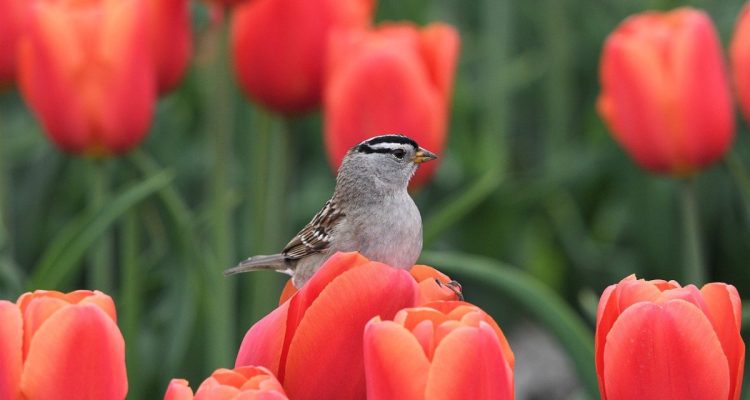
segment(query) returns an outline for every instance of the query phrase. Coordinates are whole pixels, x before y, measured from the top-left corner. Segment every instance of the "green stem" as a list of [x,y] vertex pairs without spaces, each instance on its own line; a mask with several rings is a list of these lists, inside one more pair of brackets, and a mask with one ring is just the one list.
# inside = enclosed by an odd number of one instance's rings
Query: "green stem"
[[235,288],[234,281],[224,278],[221,271],[233,265],[234,261],[232,218],[232,211],[228,200],[232,189],[229,182],[233,147],[232,142],[233,122],[234,118],[233,97],[228,59],[228,24],[224,24],[219,30],[212,32],[215,52],[208,68],[206,93],[209,99],[207,135],[211,137],[211,144],[213,167],[209,189],[210,199],[211,230],[215,255],[215,263],[211,267],[209,290],[207,294],[208,315],[210,320],[208,327],[208,340],[213,342],[206,346],[210,368],[227,367],[234,360],[230,353],[234,347],[234,304]]
[[[288,154],[288,124],[279,122],[275,116],[259,109],[253,116],[253,131],[249,133],[252,137],[247,141],[249,153],[252,159],[247,182],[245,188],[246,206],[243,223],[250,229],[247,236],[252,239],[248,242],[247,255],[277,253],[283,245],[282,228],[284,224],[284,196],[287,171],[286,165]],[[249,326],[266,314],[277,305],[280,277],[270,272],[259,272],[245,276],[243,293],[248,297],[243,303],[248,304],[249,309],[242,313],[243,326]]]
[[[112,269],[112,235],[107,231],[93,246],[89,254],[89,272],[88,280],[90,286],[98,290],[111,294],[114,286],[114,279]],[[109,175],[106,160],[89,160],[89,168],[91,180],[91,187],[89,193],[89,208],[92,213],[98,212],[109,200],[109,192],[110,188]]]
[[744,164],[735,150],[731,150],[727,155],[725,162],[728,169],[733,177],[736,184],[744,205],[746,223],[747,221],[750,225],[750,176]]
[[131,398],[143,398],[140,394],[141,386],[141,369],[137,368],[141,364],[139,354],[140,348],[138,330],[138,323],[140,316],[142,292],[141,291],[140,272],[138,260],[139,249],[138,242],[138,224],[136,213],[132,210],[126,215],[122,225],[121,244],[121,291],[120,302],[122,313],[120,325],[126,344],[126,359],[128,363],[128,385]]
[[700,287],[706,280],[706,268],[704,262],[699,217],[693,181],[687,180],[682,183],[681,193],[683,233],[684,258],[683,263],[685,269],[683,278],[685,284],[692,283]]

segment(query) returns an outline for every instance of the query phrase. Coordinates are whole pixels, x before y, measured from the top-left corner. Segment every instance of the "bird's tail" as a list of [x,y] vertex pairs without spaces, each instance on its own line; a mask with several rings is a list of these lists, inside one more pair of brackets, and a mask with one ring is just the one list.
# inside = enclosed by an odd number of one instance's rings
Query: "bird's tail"
[[227,276],[247,272],[261,270],[274,270],[279,272],[286,273],[289,268],[285,261],[284,255],[280,254],[276,254],[272,255],[261,255],[252,257],[240,262],[237,266],[228,269],[224,271],[224,276]]

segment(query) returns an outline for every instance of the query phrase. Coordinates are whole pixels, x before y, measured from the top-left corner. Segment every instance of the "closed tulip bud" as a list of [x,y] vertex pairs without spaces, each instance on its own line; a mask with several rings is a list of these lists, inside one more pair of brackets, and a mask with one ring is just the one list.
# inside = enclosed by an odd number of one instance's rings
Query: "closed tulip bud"
[[151,27],[150,40],[153,52],[152,56],[156,70],[158,91],[162,94],[171,90],[177,86],[184,74],[192,52],[192,42],[189,7],[189,0],[151,0],[147,2]]
[[739,399],[743,375],[745,345],[740,335],[741,315],[741,300],[734,286],[722,283],[709,283],[698,289],[692,285],[682,287],[676,282],[659,280],[645,281],[632,275],[609,287],[603,293],[598,307],[595,344],[596,366],[602,400],[638,399],[645,400],[687,399],[704,400]]
[[730,89],[719,40],[709,16],[703,12],[688,7],[664,13],[649,12],[633,16],[625,20],[606,40],[602,54],[600,69],[601,91],[597,105],[600,114],[618,142],[642,168],[655,172],[683,176],[689,175],[713,163],[722,157],[731,143],[734,130],[734,120]]
[[149,130],[155,101],[156,85],[149,35],[150,31],[145,0],[122,1],[104,0],[90,1],[36,2],[29,18],[28,29],[21,44],[19,59],[19,80],[21,93],[42,124],[45,131],[56,145],[64,151],[99,156],[124,153],[139,143]]
[[377,314],[390,319],[402,308],[414,306],[418,298],[417,285],[413,277],[406,271],[368,260],[357,253],[337,253],[329,259],[304,286],[276,309],[253,326],[246,334],[240,347],[235,366],[257,365],[266,367],[278,377],[289,397],[295,399],[362,399],[365,394],[365,378],[363,365],[362,335],[365,324]]
[[28,11],[28,0],[0,0],[0,36],[0,78],[0,89],[13,83],[16,78],[17,50],[17,45],[25,28]]
[[421,400],[432,399],[514,399],[513,371],[514,356],[503,333],[493,319],[478,307],[462,302],[432,302],[422,307],[400,310],[391,322],[375,316],[367,325],[364,334],[364,359],[368,393],[367,398],[371,400],[386,399]]
[[374,0],[253,0],[235,7],[232,23],[231,40],[235,71],[241,88],[248,96],[271,110],[287,114],[304,112],[317,108],[321,101],[324,56],[330,32],[337,30],[362,29],[369,25],[374,7]]
[[732,40],[730,46],[730,58],[736,93],[740,104],[740,108],[746,120],[750,121],[750,3],[747,3],[740,14],[736,24]]
[[211,376],[203,381],[194,395],[186,380],[180,379],[172,379],[165,394],[164,400],[228,400],[232,399],[243,400],[288,400],[281,385],[271,372],[262,367],[247,366],[234,369],[219,369],[213,372]]
[[[389,24],[368,32],[338,32],[332,36],[329,47],[324,104],[324,133],[328,156],[333,168],[337,169],[349,148],[367,138],[384,133],[395,133],[407,135],[435,153],[442,153],[446,137],[448,111],[459,45],[459,37],[456,29],[444,24],[433,24],[421,30],[410,24]],[[437,163],[433,162],[420,167],[411,183],[418,186],[434,173]]]
[[0,301],[0,398],[10,400],[33,399],[58,399],[62,400],[87,399],[124,399],[127,393],[127,379],[125,365],[124,340],[117,326],[115,306],[110,297],[98,291],[80,290],[66,294],[52,291],[36,291],[22,295],[15,304],[7,301]]

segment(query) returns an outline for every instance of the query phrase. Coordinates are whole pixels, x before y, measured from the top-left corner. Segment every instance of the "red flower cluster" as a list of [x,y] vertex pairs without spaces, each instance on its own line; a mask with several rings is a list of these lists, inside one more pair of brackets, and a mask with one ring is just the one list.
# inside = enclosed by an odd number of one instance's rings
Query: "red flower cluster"
[[97,156],[123,153],[138,144],[148,131],[158,93],[163,93],[176,86],[183,74],[192,51],[188,0],[170,0],[156,1],[142,0],[46,1],[2,0],[5,4],[0,20],[0,42],[4,44],[0,62],[0,82],[8,83],[17,79],[23,96],[54,143],[66,151]]

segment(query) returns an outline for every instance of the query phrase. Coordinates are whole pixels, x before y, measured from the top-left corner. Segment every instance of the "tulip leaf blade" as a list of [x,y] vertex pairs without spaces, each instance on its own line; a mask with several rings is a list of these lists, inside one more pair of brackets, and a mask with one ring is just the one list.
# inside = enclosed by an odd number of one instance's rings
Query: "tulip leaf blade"
[[420,257],[420,261],[436,267],[454,277],[463,276],[494,288],[531,312],[537,320],[547,326],[552,333],[556,336],[571,358],[578,373],[580,381],[591,398],[599,398],[598,383],[594,366],[594,337],[584,321],[555,293],[533,277],[508,265],[486,257],[458,252],[438,251],[424,251]]
[[81,265],[81,261],[88,250],[107,229],[130,209],[137,204],[168,185],[174,177],[171,171],[162,171],[147,178],[140,182],[133,185],[113,198],[102,208],[92,213],[86,213],[69,223],[60,232],[43,253],[33,271],[29,285],[30,290],[41,288],[50,289],[60,288],[70,279]]

